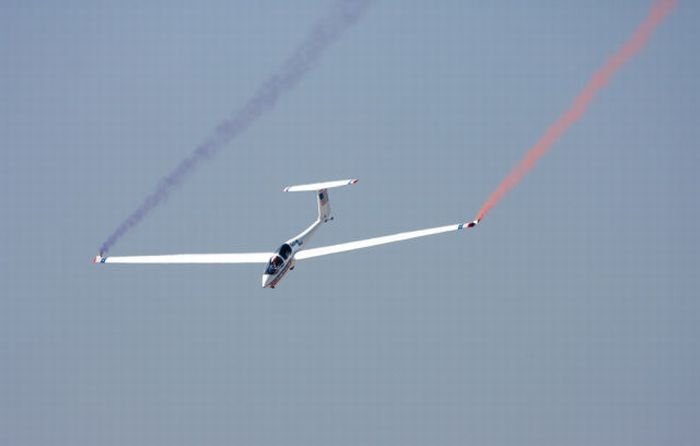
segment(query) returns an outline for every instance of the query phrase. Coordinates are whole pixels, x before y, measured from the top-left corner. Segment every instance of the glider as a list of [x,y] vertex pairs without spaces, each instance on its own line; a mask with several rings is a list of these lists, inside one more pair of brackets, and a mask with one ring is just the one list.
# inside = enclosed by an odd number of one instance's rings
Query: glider
[[219,264],[252,263],[267,264],[262,279],[262,288],[275,288],[290,270],[294,269],[297,260],[303,260],[331,254],[339,253],[417,238],[475,227],[481,219],[468,222],[399,233],[361,240],[315,248],[305,249],[311,236],[321,225],[334,219],[330,209],[328,189],[357,184],[357,178],[301,185],[289,186],[283,189],[286,192],[312,191],[317,193],[318,217],[307,229],[283,244],[273,252],[199,254],[150,255],[144,256],[103,256],[102,253],[94,258],[94,263],[151,264]]

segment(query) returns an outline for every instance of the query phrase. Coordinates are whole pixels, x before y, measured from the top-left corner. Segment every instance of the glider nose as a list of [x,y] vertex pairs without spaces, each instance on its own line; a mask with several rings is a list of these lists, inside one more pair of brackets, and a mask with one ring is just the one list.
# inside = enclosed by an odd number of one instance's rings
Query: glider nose
[[268,274],[263,274],[262,279],[262,287],[265,288],[269,287],[270,284],[273,278],[273,276]]

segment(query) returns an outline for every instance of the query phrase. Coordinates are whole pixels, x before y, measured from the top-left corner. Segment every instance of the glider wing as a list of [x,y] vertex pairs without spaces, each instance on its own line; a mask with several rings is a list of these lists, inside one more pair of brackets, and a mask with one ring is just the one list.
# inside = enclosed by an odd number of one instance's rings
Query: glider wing
[[475,226],[476,222],[455,224],[431,228],[400,233],[332,245],[316,248],[307,249],[300,251],[295,255],[295,259],[300,260],[361,249],[397,242],[433,235],[460,230],[466,228],[471,228]]
[[155,264],[225,264],[248,263],[267,263],[274,253],[259,252],[257,253],[229,253],[207,254],[183,254],[161,255],[131,256],[96,256],[93,263]]

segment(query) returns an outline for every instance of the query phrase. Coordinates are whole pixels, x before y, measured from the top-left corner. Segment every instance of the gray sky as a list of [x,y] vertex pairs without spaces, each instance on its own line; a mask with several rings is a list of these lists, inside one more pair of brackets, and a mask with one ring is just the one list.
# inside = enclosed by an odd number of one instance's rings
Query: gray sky
[[[328,9],[330,1],[180,2],[9,1],[0,6],[0,204],[0,280],[0,443],[17,445],[168,444],[527,444],[692,444],[698,437],[700,340],[697,179],[700,102],[699,4],[683,1],[644,51],[620,72],[591,108],[527,178],[493,210],[478,229],[304,262],[275,290],[260,289],[261,266],[93,266],[89,261],[113,227],[135,208],[156,183],[257,89]],[[303,229],[316,215],[313,195],[280,193],[284,185],[345,177],[361,178],[357,186],[330,194],[336,220],[317,234],[315,246],[472,219],[485,198],[648,12],[649,1],[424,2],[379,1],[273,109],[209,162],[111,251],[113,255],[268,250]]]

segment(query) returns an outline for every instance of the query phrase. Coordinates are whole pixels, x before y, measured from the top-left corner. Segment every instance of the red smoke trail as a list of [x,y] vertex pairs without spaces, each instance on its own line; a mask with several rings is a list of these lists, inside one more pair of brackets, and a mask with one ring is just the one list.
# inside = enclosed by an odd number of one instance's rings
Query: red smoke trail
[[594,97],[609,81],[616,72],[621,68],[634,56],[643,49],[655,29],[673,9],[676,4],[676,0],[659,0],[654,3],[647,18],[640,24],[631,37],[618,52],[613,55],[602,68],[593,75],[586,86],[575,99],[572,106],[552,125],[548,129],[538,142],[529,150],[521,161],[508,175],[486,201],[477,215],[477,220],[481,219],[534,167],[536,163],[567,130],[573,124],[583,116]]

